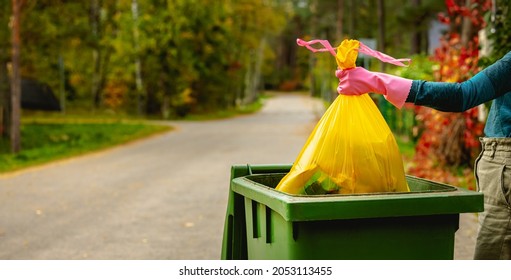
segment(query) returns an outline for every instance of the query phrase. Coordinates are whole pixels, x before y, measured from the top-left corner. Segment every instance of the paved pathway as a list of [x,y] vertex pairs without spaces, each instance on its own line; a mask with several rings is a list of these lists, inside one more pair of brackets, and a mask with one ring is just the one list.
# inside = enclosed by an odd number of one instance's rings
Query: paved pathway
[[[269,100],[261,112],[253,115],[218,121],[196,122],[171,122],[177,129],[170,133],[98,153],[6,175],[0,175],[0,259],[220,259],[223,226],[228,194],[230,167],[235,164],[264,164],[287,163],[293,162],[322,112],[322,104],[317,100],[298,95],[280,95]],[[456,258],[470,260],[473,248],[474,226],[473,214],[462,218],[456,246]]]
[[477,218],[477,214],[473,213],[466,213],[464,214],[460,214],[460,227],[456,233],[455,240],[455,251],[454,258],[458,260],[472,260],[474,252],[477,233],[478,223]]

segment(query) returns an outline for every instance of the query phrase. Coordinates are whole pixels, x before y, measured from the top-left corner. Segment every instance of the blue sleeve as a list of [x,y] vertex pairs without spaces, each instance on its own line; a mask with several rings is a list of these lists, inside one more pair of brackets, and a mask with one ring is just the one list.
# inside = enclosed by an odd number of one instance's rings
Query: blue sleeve
[[430,82],[418,80],[414,80],[406,102],[410,102],[416,105],[431,107],[440,111],[451,112],[462,112],[481,104],[501,96],[511,91],[511,51],[501,59],[480,72],[470,79],[462,83]]

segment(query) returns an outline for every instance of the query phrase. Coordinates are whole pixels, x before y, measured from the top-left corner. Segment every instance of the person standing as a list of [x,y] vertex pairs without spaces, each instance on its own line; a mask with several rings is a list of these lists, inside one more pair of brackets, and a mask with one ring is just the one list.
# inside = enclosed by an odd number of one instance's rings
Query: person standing
[[462,112],[489,101],[493,100],[484,130],[485,136],[480,138],[482,150],[475,163],[475,174],[478,190],[484,194],[484,211],[479,216],[479,226],[474,259],[511,259],[511,52],[508,52],[505,56],[463,83],[436,82],[407,79],[392,75],[376,72],[372,72],[360,67],[336,71],[336,75],[339,79],[338,93],[348,95],[359,95],[371,92],[381,94],[391,103],[399,109],[406,103],[429,107],[443,112]]

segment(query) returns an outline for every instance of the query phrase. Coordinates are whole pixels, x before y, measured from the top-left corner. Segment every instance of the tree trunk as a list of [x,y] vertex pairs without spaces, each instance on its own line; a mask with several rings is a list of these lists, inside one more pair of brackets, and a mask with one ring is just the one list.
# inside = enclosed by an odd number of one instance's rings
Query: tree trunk
[[[385,5],[384,0],[378,0],[377,4],[378,22],[378,47],[379,51],[385,53]],[[387,65],[383,62],[380,62],[380,69],[382,72],[385,71],[385,65]]]
[[[473,28],[471,20],[469,16],[465,16],[464,18],[463,16],[461,35],[461,45],[467,47],[472,38],[473,34]],[[471,0],[465,0],[465,7],[469,8],[471,5]]]
[[[93,67],[91,91],[93,98],[93,107],[96,108],[100,107],[102,100],[102,92],[106,82],[106,75],[108,72],[108,67],[112,53],[112,48],[106,48],[101,46],[100,42],[103,35],[101,31],[102,30],[101,25],[102,22],[100,18],[101,4],[101,0],[91,0],[90,21],[92,37],[93,37],[93,49],[92,53],[93,63]],[[116,14],[116,9],[107,11],[109,16]]]
[[[311,5],[310,3],[311,19],[311,26],[310,24],[311,36],[312,38],[316,38],[317,34],[318,17],[317,12],[317,0],[312,0]],[[310,79],[310,95],[313,96],[315,95],[315,77],[313,71],[315,64],[315,55],[311,52],[309,55],[309,59]]]
[[138,0],[132,0],[131,9],[132,7],[133,29],[134,45],[135,53],[135,76],[136,80],[137,102],[137,111],[139,115],[143,115],[143,106],[144,92],[142,76],[141,64],[141,60],[139,54],[139,40],[138,17]]
[[59,88],[60,101],[61,109],[62,113],[65,114],[66,102],[65,82],[65,72],[64,59],[61,53],[59,53],[58,66],[59,64],[59,81],[60,79]]
[[[411,51],[412,54],[416,54],[421,53],[422,49],[421,50],[422,40],[422,34],[418,25],[418,23],[416,23],[412,26]],[[412,0],[411,3],[413,9],[418,9],[421,4],[421,0]]]
[[92,76],[91,93],[93,98],[93,102],[94,108],[98,108],[101,102],[100,85],[100,76],[101,62],[100,57],[99,34],[99,5],[98,0],[91,0],[90,19],[91,28],[92,36],[94,43],[92,54],[92,58],[93,68]]
[[20,34],[20,16],[21,2],[18,0],[12,0],[13,15],[12,24],[12,67],[11,90],[11,122],[10,129],[11,151],[14,153],[18,153],[21,149],[20,121],[21,115],[21,85],[20,62],[20,49],[21,45]]
[[260,40],[258,48],[249,58],[248,68],[246,73],[247,77],[246,76],[245,94],[243,100],[244,105],[252,103],[257,100],[258,94],[260,87],[261,74],[262,66],[264,58],[264,52],[266,45],[266,40],[264,35]]
[[355,11],[357,10],[356,4],[356,0],[350,0],[350,7],[348,15],[349,17],[348,33],[349,37],[353,37],[356,23],[356,15]]
[[343,38],[343,31],[344,11],[344,0],[338,0],[337,3],[338,4],[337,9],[337,21],[336,34],[336,38],[338,41],[338,43],[342,42]]
[[10,103],[9,84],[6,65],[8,64],[2,59],[0,59],[0,138],[8,138],[10,127],[9,117],[10,115]]
[[463,164],[471,164],[470,157],[470,148],[465,147],[464,138],[464,132],[467,128],[466,127],[466,120],[462,114],[452,114],[450,123],[447,126],[445,130],[442,131],[439,136],[439,145],[436,151],[434,151],[443,164],[448,165],[459,166]]

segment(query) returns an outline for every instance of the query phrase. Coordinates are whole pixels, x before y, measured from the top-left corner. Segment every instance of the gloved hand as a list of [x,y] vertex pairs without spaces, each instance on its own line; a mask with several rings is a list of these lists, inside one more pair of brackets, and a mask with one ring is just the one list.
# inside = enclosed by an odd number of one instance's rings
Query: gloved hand
[[359,95],[372,92],[384,95],[385,98],[397,108],[401,108],[404,104],[411,88],[412,80],[407,79],[383,73],[369,71],[361,67],[356,67],[349,69],[336,71],[336,75],[339,79],[339,85],[337,89],[339,94],[352,95]]

